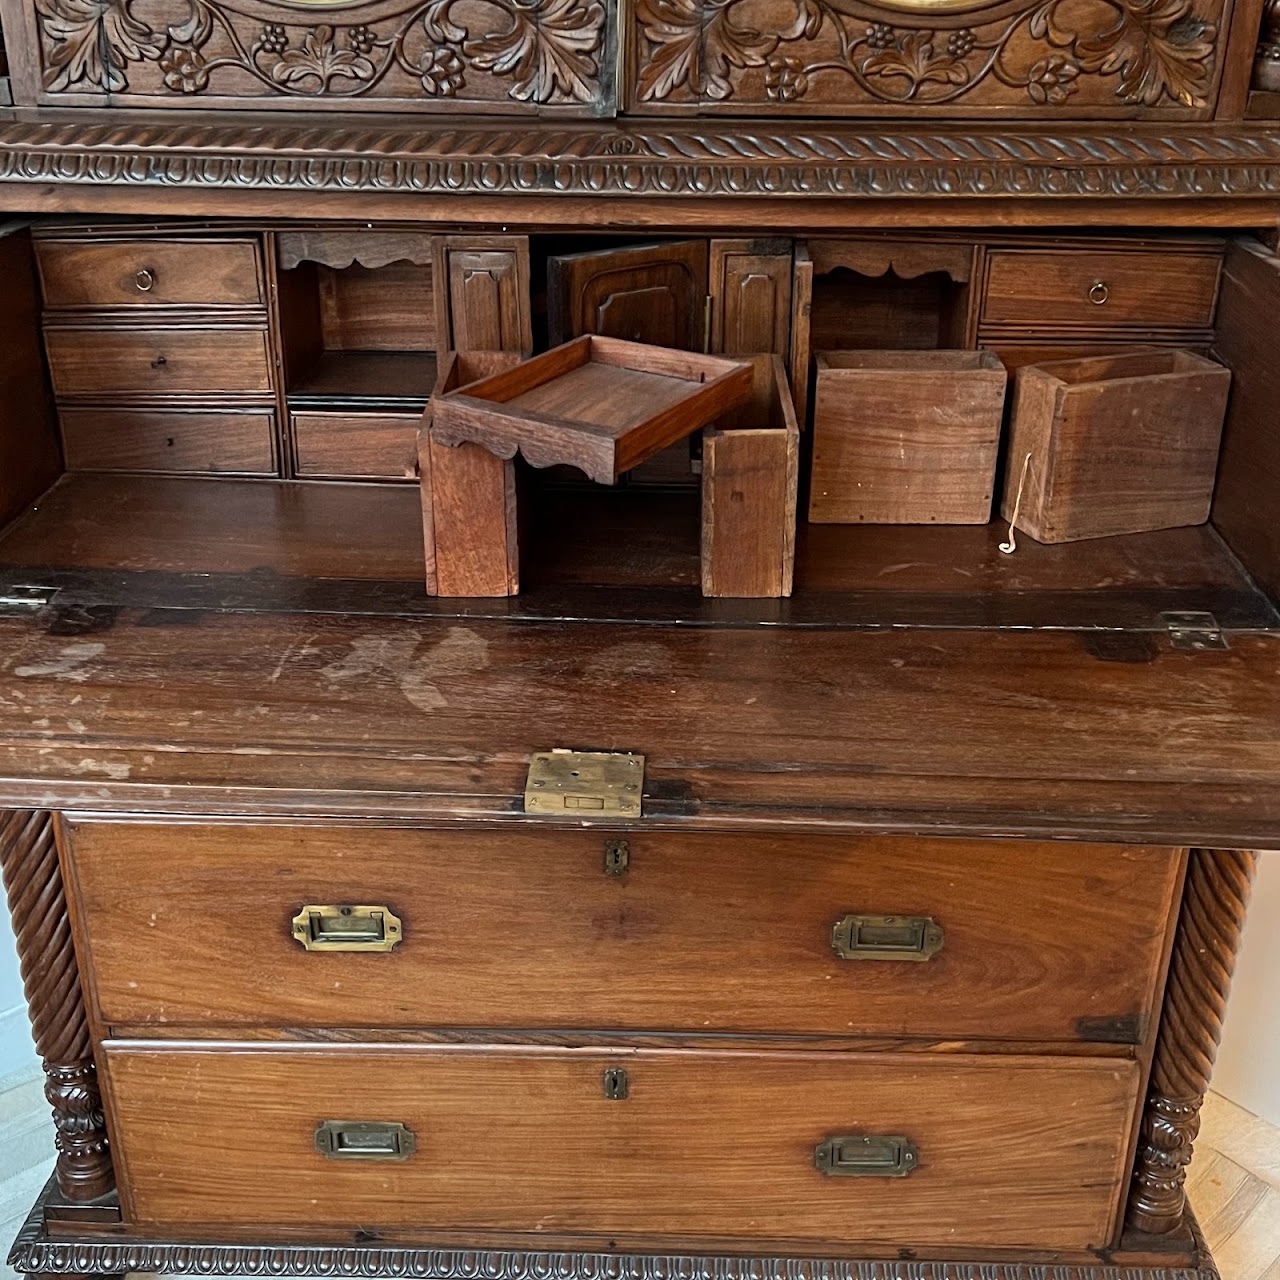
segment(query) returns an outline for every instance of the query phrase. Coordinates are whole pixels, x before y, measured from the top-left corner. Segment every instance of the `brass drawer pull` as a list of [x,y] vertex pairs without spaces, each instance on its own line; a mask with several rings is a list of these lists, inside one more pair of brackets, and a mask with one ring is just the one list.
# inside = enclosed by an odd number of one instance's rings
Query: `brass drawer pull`
[[144,268],[136,272],[135,279],[135,285],[138,291],[146,293],[153,289],[155,282],[155,273],[149,269]]
[[308,951],[349,951],[388,952],[403,940],[402,921],[385,906],[371,905],[307,905],[291,920],[293,937]]
[[882,915],[850,914],[837,921],[832,930],[832,946],[842,958],[850,960],[878,960],[927,961],[943,947],[944,931],[932,918]]
[[901,1136],[839,1136],[827,1139],[815,1149],[814,1158],[815,1167],[827,1176],[848,1177],[906,1177],[918,1166],[919,1152],[908,1138]]
[[1098,280],[1093,283],[1088,292],[1089,300],[1095,305],[1103,305],[1108,301],[1109,295],[1109,289],[1105,282]]
[[327,1158],[335,1160],[385,1160],[402,1161],[408,1159],[416,1151],[416,1139],[414,1133],[398,1122],[331,1121],[320,1123],[314,1136],[316,1150]]

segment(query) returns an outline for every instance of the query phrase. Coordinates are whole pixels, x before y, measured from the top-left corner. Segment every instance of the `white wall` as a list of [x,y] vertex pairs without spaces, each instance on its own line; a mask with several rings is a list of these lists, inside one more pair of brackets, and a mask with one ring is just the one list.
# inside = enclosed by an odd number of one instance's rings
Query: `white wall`
[[0,1079],[30,1066],[36,1061],[22,990],[15,944],[10,930],[8,915],[0,896]]
[[1214,1089],[1275,1125],[1280,1125],[1280,852],[1262,854],[1236,973],[1220,1052],[1213,1079]]

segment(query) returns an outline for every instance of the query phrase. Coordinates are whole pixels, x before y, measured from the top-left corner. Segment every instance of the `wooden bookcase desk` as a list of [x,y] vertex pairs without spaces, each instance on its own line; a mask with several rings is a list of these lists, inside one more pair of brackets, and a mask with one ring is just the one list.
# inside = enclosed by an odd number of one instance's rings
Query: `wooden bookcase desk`
[[[1257,0],[971,4],[542,0],[301,6],[266,0],[0,0],[14,108],[0,110],[0,460],[0,862],[60,1147],[55,1172],[9,1255],[27,1276],[166,1274],[468,1279],[1216,1280],[1182,1192],[1259,851],[1280,849],[1280,459],[1272,314],[1280,314],[1280,7]],[[1207,522],[1001,553],[1005,524],[810,524],[815,352],[959,350],[1010,370],[1140,347],[1199,352],[1231,373]],[[424,430],[427,401],[488,377],[509,380],[561,338],[601,352],[634,341],[745,369],[742,406],[719,402],[697,449],[593,452],[589,485]],[[566,763],[560,813],[527,808],[532,757],[561,748],[606,755],[596,786]]]

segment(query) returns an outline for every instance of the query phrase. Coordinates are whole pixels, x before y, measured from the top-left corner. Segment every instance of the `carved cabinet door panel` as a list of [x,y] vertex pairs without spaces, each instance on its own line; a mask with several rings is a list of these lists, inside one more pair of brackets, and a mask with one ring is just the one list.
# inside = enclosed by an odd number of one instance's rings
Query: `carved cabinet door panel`
[[548,259],[548,327],[552,345],[586,334],[595,334],[687,350],[705,349],[708,257],[707,242],[699,240],[588,252]]
[[452,236],[436,241],[433,271],[440,348],[461,351],[507,351],[529,354],[533,347],[530,305],[530,270],[528,240],[523,237],[482,237]]
[[634,0],[624,9],[627,50],[625,111],[649,114],[664,112],[822,116],[875,115],[1203,119],[1210,115],[1220,86],[1231,0],[696,0]]
[[710,288],[712,300],[710,350],[726,354],[788,354],[791,328],[792,244],[785,240],[712,240],[710,248]]
[[482,111],[509,114],[608,115],[614,108],[609,49],[613,46],[615,0],[341,0],[324,4],[245,0],[4,0],[5,31],[20,70],[16,86],[19,105],[98,103],[109,97],[112,105],[211,106],[339,110]]

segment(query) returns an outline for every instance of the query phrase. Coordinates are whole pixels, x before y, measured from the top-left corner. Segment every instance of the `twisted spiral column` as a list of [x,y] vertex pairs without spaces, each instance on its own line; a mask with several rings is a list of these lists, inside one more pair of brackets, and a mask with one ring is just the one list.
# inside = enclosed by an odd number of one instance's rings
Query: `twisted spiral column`
[[1185,1204],[1185,1176],[1199,1128],[1201,1106],[1208,1087],[1221,1035],[1222,1023],[1257,860],[1256,852],[1193,850],[1191,856],[1170,969],[1127,1216],[1129,1227],[1155,1234],[1168,1234],[1181,1226]]
[[57,1151],[56,1176],[61,1191],[72,1200],[90,1200],[113,1189],[114,1179],[83,1000],[50,813],[36,810],[0,810],[0,868],[17,938],[21,972],[37,1049],[46,1073],[45,1095],[54,1112]]

